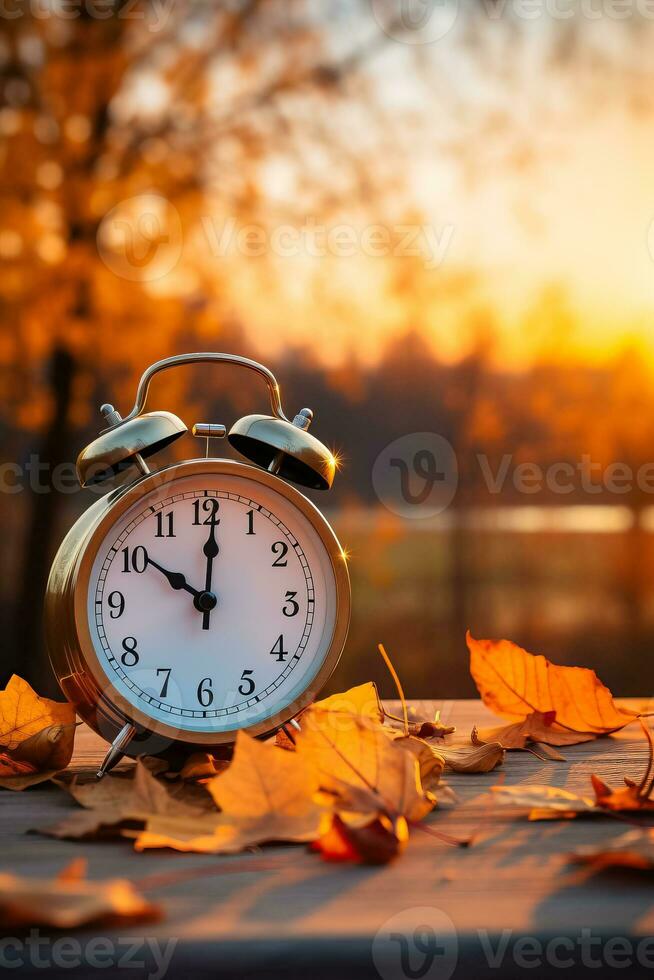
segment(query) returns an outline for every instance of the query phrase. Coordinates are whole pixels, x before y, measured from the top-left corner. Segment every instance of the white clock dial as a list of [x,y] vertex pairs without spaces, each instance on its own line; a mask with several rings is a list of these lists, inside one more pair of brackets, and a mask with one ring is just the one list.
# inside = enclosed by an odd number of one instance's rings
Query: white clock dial
[[227,732],[273,720],[308,687],[324,662],[335,627],[337,602],[336,583],[329,554],[314,525],[284,494],[245,476],[207,473],[170,480],[144,495],[106,532],[93,562],[88,589],[88,620],[100,669],[124,699],[152,719],[188,733]]

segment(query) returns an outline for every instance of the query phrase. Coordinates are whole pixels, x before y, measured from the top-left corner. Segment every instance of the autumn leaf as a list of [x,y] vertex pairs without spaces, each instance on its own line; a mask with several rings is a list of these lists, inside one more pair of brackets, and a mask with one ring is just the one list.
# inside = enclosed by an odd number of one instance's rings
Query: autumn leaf
[[140,896],[129,881],[118,879],[91,882],[85,878],[83,865],[76,861],[55,878],[27,877],[4,873],[0,874],[0,927],[7,929],[31,927],[53,927],[59,929],[75,929],[81,926],[98,923],[116,925],[160,919],[160,909]]
[[286,751],[271,743],[263,743],[242,732],[238,732],[232,764],[226,772],[215,777],[205,784],[220,811],[213,819],[210,827],[196,821],[173,821],[166,815],[150,817],[146,822],[145,830],[138,835],[135,844],[137,850],[164,847],[195,853],[231,853],[266,842],[310,842],[317,838],[324,808],[316,799],[318,784],[316,775],[298,753]]
[[504,747],[498,742],[489,742],[480,745],[460,746],[455,747],[445,746],[438,749],[445,762],[446,767],[452,771],[460,773],[488,773],[503,763],[505,754]]
[[367,816],[339,814],[325,814],[318,839],[311,845],[311,849],[321,854],[324,860],[332,862],[350,862],[374,865],[382,865],[388,863],[402,853],[408,841],[408,827],[404,817],[397,817],[394,821],[387,814],[381,814],[372,819]]
[[649,754],[647,767],[641,780],[637,783],[628,777],[624,778],[625,786],[615,790],[610,787],[595,775],[590,776],[596,799],[596,805],[606,810],[619,812],[628,811],[654,811],[654,799],[651,798],[654,787],[654,740],[648,726],[641,719],[640,723],[648,743]]
[[497,802],[503,805],[530,810],[530,819],[537,819],[568,818],[583,814],[597,813],[593,800],[589,798],[585,798],[561,788],[547,785],[527,785],[522,784],[515,786],[500,786],[492,787],[492,791]]
[[24,740],[12,752],[0,752],[0,787],[13,790],[21,790],[50,779],[57,773],[66,768],[71,759],[74,745],[75,724],[68,725],[53,725]]
[[354,716],[335,718],[332,712],[314,707],[305,712],[302,730],[297,737],[297,753],[316,773],[322,789],[334,795],[340,807],[363,813],[362,800],[367,798],[371,814],[381,812],[393,817],[404,816],[410,821],[419,820],[434,807],[436,799],[425,791],[421,783],[419,762],[412,751],[408,751],[389,738],[382,727],[364,717]]
[[594,671],[585,668],[556,666],[540,655],[533,655],[507,640],[495,641],[474,639],[468,632],[467,639],[470,656],[470,670],[484,703],[496,713],[510,720],[521,721],[534,712],[547,713],[554,712],[557,725],[572,732],[589,734],[594,736],[613,733],[636,719],[637,714],[617,707],[610,691],[601,682]]
[[183,784],[176,788],[169,787],[150,772],[145,764],[139,760],[134,769],[134,776],[130,778],[117,775],[107,775],[102,780],[85,783],[72,782],[64,786],[83,809],[72,813],[54,826],[38,828],[38,832],[54,837],[68,839],[105,839],[123,836],[125,831],[145,826],[148,819],[160,814],[184,822],[203,821],[202,826],[207,827],[207,806],[203,807],[195,790],[199,790],[213,810],[210,798],[204,789]]
[[369,718],[380,723],[384,720],[384,712],[376,686],[372,681],[367,683],[354,687],[345,692],[331,696],[316,702],[312,705],[312,709],[316,709],[356,715]]
[[599,871],[609,868],[626,868],[644,871],[654,871],[654,829],[632,829],[608,844],[579,847],[570,857],[572,861],[590,866],[595,870]]
[[12,752],[28,738],[53,725],[72,725],[75,720],[75,710],[72,704],[57,702],[38,696],[26,681],[13,674],[4,690],[0,692],[0,745],[5,752]]

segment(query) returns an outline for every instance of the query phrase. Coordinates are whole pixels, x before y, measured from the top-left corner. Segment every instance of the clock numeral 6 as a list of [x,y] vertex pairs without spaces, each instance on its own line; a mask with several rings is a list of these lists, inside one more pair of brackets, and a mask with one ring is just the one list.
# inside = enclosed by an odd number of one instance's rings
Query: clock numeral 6
[[242,673],[241,679],[242,683],[240,684],[238,689],[241,694],[246,697],[252,695],[255,690],[255,683],[251,675],[255,672],[251,669],[245,669]]
[[282,611],[284,616],[289,617],[294,617],[299,611],[299,603],[294,599],[297,595],[297,591],[286,591],[285,598],[287,601]]
[[166,675],[159,696],[164,699],[167,695],[168,686],[171,672],[171,668],[157,668],[156,673],[157,677],[162,673]]
[[139,661],[139,655],[136,649],[137,645],[136,637],[130,636],[124,638],[122,642],[123,652],[121,656],[121,661],[123,666],[130,667],[136,666]]
[[207,707],[211,705],[214,697],[212,689],[212,679],[208,677],[202,679],[198,685],[197,694],[197,698],[200,705],[204,707]]
[[124,612],[125,606],[125,600],[124,596],[121,592],[116,590],[110,593],[108,596],[107,602],[110,609],[110,618],[115,619],[120,618]]
[[285,662],[285,659],[288,655],[288,651],[284,649],[284,640],[283,635],[280,635],[274,645],[269,654],[276,656],[278,662]]
[[149,561],[147,551],[144,546],[135,546],[130,553],[130,548],[126,547],[121,550],[124,558],[122,573],[129,573],[133,570],[141,575],[146,569]]
[[276,541],[271,547],[272,553],[277,556],[275,560],[272,564],[272,567],[286,567],[288,563],[286,559],[286,556],[288,552],[288,545],[282,541]]
[[[220,505],[218,499],[210,497],[202,500],[197,500],[193,501],[194,515],[193,525],[197,525],[204,524],[204,525],[219,524],[221,520],[217,517]],[[201,520],[201,509],[207,516]]]

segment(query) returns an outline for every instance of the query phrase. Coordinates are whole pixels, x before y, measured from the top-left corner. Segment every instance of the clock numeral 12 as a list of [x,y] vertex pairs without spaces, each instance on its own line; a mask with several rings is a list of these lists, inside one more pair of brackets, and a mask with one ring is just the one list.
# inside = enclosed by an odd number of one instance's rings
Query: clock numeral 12
[[[197,525],[204,524],[204,525],[219,524],[221,520],[217,517],[220,506],[218,499],[211,497],[193,501],[194,515],[193,525]],[[201,509],[207,516],[201,520]]]

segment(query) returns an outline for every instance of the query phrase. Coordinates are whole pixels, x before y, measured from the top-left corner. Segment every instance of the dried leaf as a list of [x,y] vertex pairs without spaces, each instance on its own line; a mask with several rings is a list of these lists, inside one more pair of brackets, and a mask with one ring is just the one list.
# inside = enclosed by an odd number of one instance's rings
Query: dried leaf
[[72,704],[57,702],[38,696],[26,681],[13,674],[4,690],[0,692],[0,745],[7,752],[12,752],[23,742],[30,737],[53,725],[72,725],[75,720],[75,710]]
[[636,719],[636,714],[616,706],[610,691],[601,682],[594,671],[585,668],[556,666],[540,655],[532,655],[509,641],[475,640],[468,632],[467,639],[470,656],[470,669],[484,703],[496,713],[509,719],[520,721],[533,712],[556,712],[556,721],[559,726],[572,732],[599,735],[615,732]]
[[303,758],[269,743],[263,743],[242,732],[238,732],[232,765],[226,772],[210,780],[207,787],[221,812],[208,824],[206,816],[203,820],[172,821],[167,815],[153,817],[147,820],[145,830],[137,837],[135,846],[138,851],[160,846],[198,853],[231,853],[258,844],[275,841],[309,842],[316,838],[324,808],[315,799],[318,788],[317,778]]
[[74,745],[75,725],[53,725],[24,740],[12,752],[0,753],[0,787],[12,790],[22,790],[50,779],[58,772],[66,768],[71,759]]
[[52,927],[60,929],[74,929],[84,925],[101,923],[114,925],[153,920],[160,918],[160,909],[140,896],[129,881],[117,879],[101,881],[88,881],[83,876],[83,866],[77,861],[55,878],[34,878],[0,873],[0,925],[3,929],[33,927]]
[[585,846],[578,849],[570,856],[572,861],[589,865],[595,870],[601,871],[607,868],[627,868],[646,871],[654,871],[654,829],[634,829],[622,835],[610,843],[599,846]]
[[414,736],[399,735],[395,740],[395,744],[411,752],[418,759],[421,784],[425,790],[432,791],[438,784],[445,766],[445,760],[439,749],[433,747],[425,741]]
[[379,723],[383,721],[384,713],[375,683],[369,682],[350,689],[343,693],[334,695],[314,703],[312,708],[321,710],[347,714],[352,714],[368,718]]
[[228,769],[230,764],[228,760],[218,758],[206,752],[199,752],[192,754],[186,759],[182,768],[179,773],[179,777],[184,780],[192,781],[207,780]]
[[572,745],[590,741],[597,737],[595,733],[583,733],[565,729],[556,723],[556,711],[548,712],[532,712],[520,721],[508,725],[478,730],[474,729],[475,736],[472,741],[484,742],[495,741],[500,742],[506,750],[525,749],[529,742],[558,746]]
[[496,801],[504,805],[531,810],[530,819],[551,819],[553,815],[559,818],[567,818],[581,814],[598,813],[591,799],[581,797],[564,789],[547,785],[526,785],[522,784],[517,786],[497,786],[492,788]]
[[[73,782],[66,786],[69,792],[84,809],[80,812],[74,812],[53,826],[38,829],[39,833],[59,838],[72,839],[105,839],[123,836],[125,830],[145,826],[147,820],[155,815],[160,815],[192,822],[206,817],[207,810],[197,805],[197,798],[188,793],[195,788],[181,783],[176,793],[151,773],[143,762],[137,761],[132,779],[116,775],[107,775],[101,780],[88,783]],[[210,800],[203,789],[203,794]]]
[[371,813],[385,813],[392,817],[404,816],[410,821],[420,819],[435,806],[435,799],[423,789],[420,778],[419,764],[414,754],[398,745],[395,740],[389,738],[382,727],[362,716],[339,716],[315,706],[305,713],[301,732],[298,736],[296,753],[307,760],[310,767],[316,772],[322,789],[335,794],[344,808],[362,811],[360,806],[347,799],[351,791],[356,791],[359,802],[363,793],[370,799]]
[[606,810],[618,812],[623,811],[639,811],[654,810],[654,799],[651,798],[654,787],[654,740],[648,727],[641,719],[640,723],[648,743],[649,753],[648,763],[644,775],[638,784],[625,776],[625,787],[617,790],[612,789],[595,775],[590,776],[596,799],[596,805]]
[[452,748],[446,745],[438,750],[444,759],[447,768],[455,772],[464,773],[485,773],[491,771],[503,763],[505,752],[503,746],[498,742],[491,742],[482,744]]
[[350,862],[377,865],[386,864],[398,856],[404,849],[408,840],[408,827],[406,821],[402,816],[393,820],[383,813],[371,820],[368,816],[361,818],[336,814],[326,814],[319,838],[312,845],[311,849],[318,852],[325,860],[335,862]]

